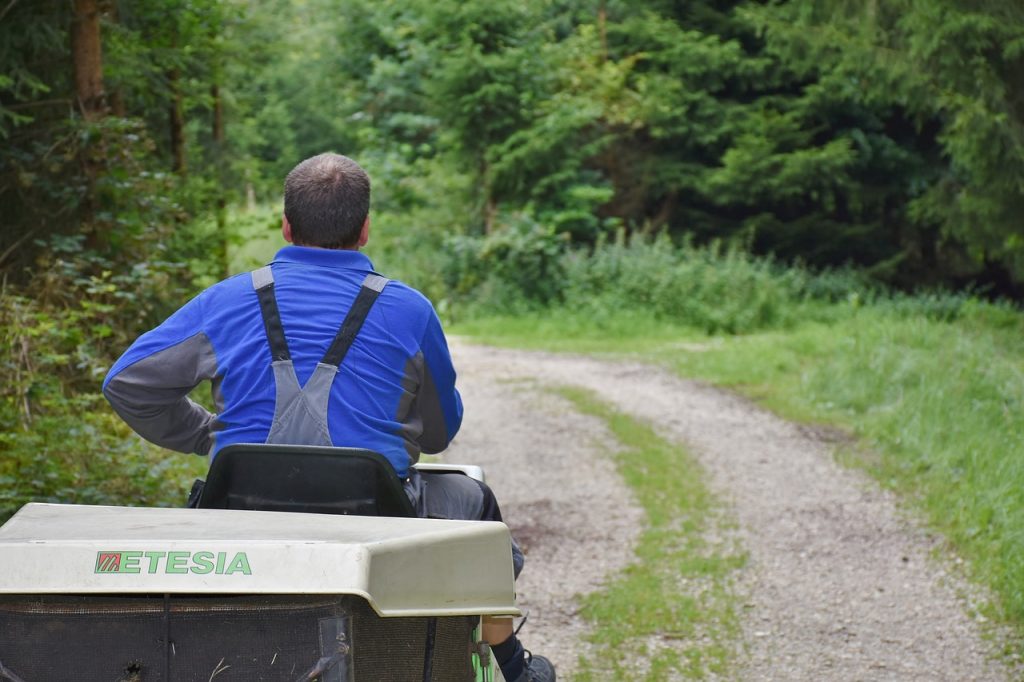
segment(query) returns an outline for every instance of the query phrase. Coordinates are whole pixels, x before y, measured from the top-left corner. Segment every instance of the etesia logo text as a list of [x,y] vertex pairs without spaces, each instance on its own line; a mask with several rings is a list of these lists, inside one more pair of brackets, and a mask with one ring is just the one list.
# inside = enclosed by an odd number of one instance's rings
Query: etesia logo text
[[102,551],[97,553],[95,573],[206,574],[228,575],[232,574],[251,575],[251,567],[246,553],[242,552],[233,553],[202,551],[195,552],[181,551]]

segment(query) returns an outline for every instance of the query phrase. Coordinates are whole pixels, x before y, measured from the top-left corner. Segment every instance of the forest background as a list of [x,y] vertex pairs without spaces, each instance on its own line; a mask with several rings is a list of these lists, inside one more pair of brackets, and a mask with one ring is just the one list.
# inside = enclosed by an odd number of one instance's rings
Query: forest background
[[374,178],[372,257],[379,269],[421,288],[456,330],[498,343],[643,355],[692,376],[735,387],[789,417],[838,426],[857,437],[843,455],[916,504],[996,596],[992,615],[1024,625],[1024,318],[1024,6],[1014,0],[836,0],[773,2],[694,0],[404,0],[3,0],[0,4],[0,326],[4,383],[0,387],[0,520],[28,501],[175,505],[202,464],[150,449],[126,431],[98,394],[104,372],[128,343],[206,285],[269,259],[277,246],[283,176],[297,161],[328,149],[355,157]]

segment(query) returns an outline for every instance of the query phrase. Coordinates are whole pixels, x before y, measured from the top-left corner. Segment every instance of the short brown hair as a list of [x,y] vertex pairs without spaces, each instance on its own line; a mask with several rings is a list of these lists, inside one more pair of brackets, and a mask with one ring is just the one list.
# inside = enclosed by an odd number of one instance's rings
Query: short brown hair
[[369,212],[370,198],[370,179],[362,167],[347,157],[332,153],[324,153],[302,161],[288,175],[285,181],[284,202],[284,213],[291,227],[292,240],[295,244],[325,248],[349,248],[357,244],[364,223]]

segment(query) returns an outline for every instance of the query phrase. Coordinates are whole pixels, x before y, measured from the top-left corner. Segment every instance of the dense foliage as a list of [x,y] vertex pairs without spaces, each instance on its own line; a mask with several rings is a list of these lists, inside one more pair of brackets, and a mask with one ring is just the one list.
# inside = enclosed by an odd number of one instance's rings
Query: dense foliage
[[665,232],[702,241],[737,238],[757,251],[818,266],[860,265],[870,268],[875,277],[908,289],[937,284],[990,287],[994,293],[1018,294],[1023,270],[1019,203],[1024,190],[1024,111],[1014,79],[1021,71],[1022,11],[1009,2],[890,2],[872,3],[602,2],[576,3],[346,2],[345,40],[336,45],[349,97],[332,105],[347,129],[337,140],[387,169],[387,183],[421,173],[469,176],[465,195],[406,192],[389,195],[385,209],[458,201],[465,209],[456,230],[472,234],[496,232],[519,223],[522,215],[578,242],[591,243],[609,230]]
[[[952,318],[971,294],[1021,296],[1024,279],[1024,89],[1024,9],[1012,0],[898,0],[756,1],[368,0],[136,0],[13,0],[0,6],[0,265],[4,281],[0,302],[5,382],[0,391],[0,476],[9,506],[31,497],[104,500],[117,491],[149,501],[156,486],[125,457],[152,474],[150,454],[129,445],[97,394],[101,373],[132,338],[202,286],[252,258],[253,245],[272,233],[282,177],[297,160],[330,148],[358,158],[375,178],[373,256],[381,268],[423,288],[449,316],[572,308],[600,319],[626,307],[716,334],[780,328],[818,315],[827,301],[875,299]],[[915,298],[894,293],[936,286],[962,292]]]
[[[1010,0],[962,1],[691,2],[595,0],[586,3],[435,0],[260,2],[48,0],[11,3],[0,20],[0,135],[6,140],[0,162],[0,199],[10,208],[0,246],[6,272],[19,277],[37,250],[30,240],[54,234],[87,234],[97,244],[138,230],[137,209],[124,199],[159,192],[124,157],[140,159],[147,175],[171,174],[182,212],[165,220],[212,212],[245,200],[277,200],[281,177],[297,159],[330,148],[363,160],[377,180],[376,211],[416,220],[416,232],[489,234],[528,219],[580,243],[592,243],[609,231],[665,232],[699,242],[737,238],[755,251],[819,266],[862,265],[882,279],[909,289],[933,284],[990,286],[993,293],[1018,295],[1024,271],[1024,233],[1019,222],[1024,194],[1024,96],[1017,80],[1024,69],[1024,9]],[[98,14],[102,53],[90,62],[76,37],[87,13]],[[83,92],[80,73],[95,60],[101,87]],[[207,250],[225,266],[224,244]]]

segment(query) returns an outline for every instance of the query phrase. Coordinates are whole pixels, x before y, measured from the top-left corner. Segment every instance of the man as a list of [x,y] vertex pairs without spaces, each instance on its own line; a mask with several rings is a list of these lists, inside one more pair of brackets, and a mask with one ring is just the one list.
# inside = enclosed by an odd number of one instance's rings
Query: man
[[[370,179],[353,160],[334,154],[322,154],[299,163],[286,178],[282,235],[291,245],[280,250],[270,266],[220,282],[194,298],[155,329],[141,336],[111,368],[102,389],[116,412],[142,437],[165,448],[215,457],[218,449],[233,443],[283,443],[359,447],[378,451],[390,461],[420,515],[445,518],[502,520],[491,490],[465,476],[419,474],[412,466],[421,454],[445,450],[462,422],[462,403],[455,386],[455,374],[441,325],[429,301],[414,289],[376,274],[369,259],[359,251],[369,239]],[[528,657],[513,633],[511,619],[485,619],[484,634],[509,682],[554,682],[554,668],[544,657]],[[212,414],[186,397],[196,385],[211,379],[216,413]],[[513,542],[514,572],[521,570],[522,555]]]

